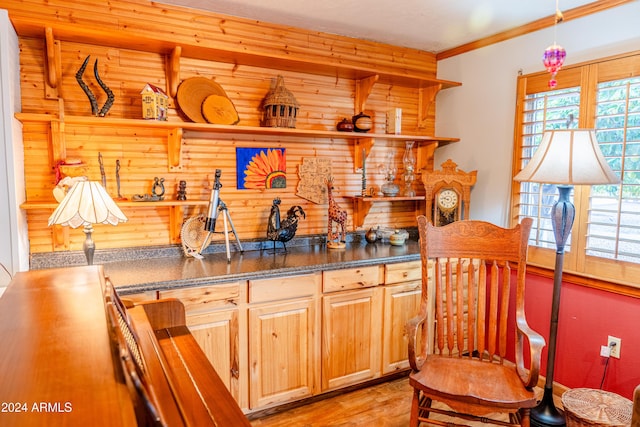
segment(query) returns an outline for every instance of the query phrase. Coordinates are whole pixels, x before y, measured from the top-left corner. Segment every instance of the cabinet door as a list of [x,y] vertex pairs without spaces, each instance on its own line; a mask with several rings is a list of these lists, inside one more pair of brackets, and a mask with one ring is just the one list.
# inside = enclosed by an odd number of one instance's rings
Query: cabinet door
[[241,391],[246,390],[246,375],[241,375],[244,356],[241,355],[246,353],[245,346],[241,346],[239,330],[240,324],[240,309],[204,312],[193,314],[187,314],[187,325],[191,333],[202,349],[227,388],[241,408],[247,408],[246,398]]
[[408,339],[406,333],[405,326],[408,320],[417,315],[420,307],[421,289],[421,279],[390,286],[385,286],[384,291],[384,315],[383,334],[382,367],[383,375],[398,370],[409,368],[408,357]]
[[323,296],[322,361],[322,390],[335,389],[380,376],[380,356],[382,317],[381,288],[375,287],[357,291],[342,292]]
[[312,298],[288,302],[273,303],[249,308],[249,319],[250,387],[250,405],[251,409],[290,401],[314,395],[317,382],[314,376],[317,369],[317,339],[315,334],[316,316],[315,302]]

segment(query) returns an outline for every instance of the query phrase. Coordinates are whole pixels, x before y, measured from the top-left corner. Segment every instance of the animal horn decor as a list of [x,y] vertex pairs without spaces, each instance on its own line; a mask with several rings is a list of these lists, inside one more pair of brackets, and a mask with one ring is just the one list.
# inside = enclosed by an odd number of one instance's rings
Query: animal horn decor
[[98,68],[98,59],[94,63],[94,75],[96,80],[99,85],[107,95],[107,99],[103,106],[98,111],[98,104],[95,96],[87,84],[83,80],[83,75],[89,61],[90,55],[85,58],[85,59],[82,65],[77,72],[75,76],[78,83],[89,99],[91,104],[92,114],[95,116],[104,117],[112,106],[115,99],[114,93],[110,89],[102,80],[99,75]]

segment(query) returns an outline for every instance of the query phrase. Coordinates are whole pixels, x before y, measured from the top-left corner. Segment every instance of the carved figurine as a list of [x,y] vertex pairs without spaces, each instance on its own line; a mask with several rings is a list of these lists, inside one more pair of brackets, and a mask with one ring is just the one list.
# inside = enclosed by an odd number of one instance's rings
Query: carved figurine
[[186,201],[187,199],[186,194],[186,185],[187,185],[186,181],[180,179],[176,199],[182,201]]
[[306,218],[306,215],[301,206],[292,206],[287,212],[287,217],[280,221],[280,213],[279,206],[281,202],[280,198],[275,198],[272,205],[267,228],[267,238],[273,241],[273,247],[275,252],[276,241],[282,241],[285,252],[286,252],[286,242],[292,239],[296,234],[299,217]]
[[[347,211],[341,208],[337,202],[333,199],[332,192],[334,188],[333,183],[333,178],[326,179],[327,187],[327,193],[329,202],[328,211],[328,226],[327,247],[331,249],[340,248],[344,248],[346,240],[346,231]],[[333,228],[334,223],[336,223],[336,230],[334,234]]]
[[134,201],[145,202],[149,202],[160,201],[164,200],[164,195],[165,191],[164,184],[164,178],[154,177],[154,183],[152,187],[152,194],[138,194],[133,196],[132,199]]

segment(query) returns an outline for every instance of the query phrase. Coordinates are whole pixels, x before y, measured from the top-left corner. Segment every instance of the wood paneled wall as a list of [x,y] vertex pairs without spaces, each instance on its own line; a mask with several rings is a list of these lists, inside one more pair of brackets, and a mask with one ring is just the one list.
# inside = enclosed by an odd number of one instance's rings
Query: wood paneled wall
[[[296,97],[301,106],[296,128],[333,130],[339,121],[354,114],[355,81],[350,78],[289,71],[274,64],[272,68],[250,64],[220,62],[213,58],[199,58],[192,39],[196,38],[204,44],[227,43],[231,49],[263,52],[296,60],[324,58],[327,62],[350,61],[370,67],[435,77],[434,55],[418,51],[223,16],[139,1],[84,2],[80,1],[30,1],[8,1],[7,7],[20,36],[23,113],[84,116],[91,115],[89,102],[75,80],[75,74],[87,54],[92,56],[84,76],[101,104],[106,100],[104,94],[94,82],[92,67],[97,58],[101,79],[115,92],[115,102],[108,117],[141,119],[140,91],[147,82],[164,88],[168,86],[166,69],[167,51],[158,44],[141,43],[140,49],[121,47],[129,31],[136,31],[149,39],[182,40],[197,53],[180,58],[180,80],[198,75],[213,78],[225,89],[238,110],[241,125],[259,126],[260,104],[278,74],[283,75],[286,86]],[[188,200],[208,200],[215,168],[222,170],[221,198],[226,202],[240,239],[264,238],[272,200],[280,196],[282,215],[291,205],[301,205],[308,216],[299,223],[298,235],[325,234],[327,225],[327,206],[314,204],[297,196],[298,167],[306,157],[330,157],[338,201],[349,212],[349,228],[353,229],[351,200],[343,196],[360,194],[361,176],[354,169],[354,142],[336,138],[265,137],[184,131],[182,170],[178,172],[168,172],[167,130],[65,124],[66,158],[80,158],[87,166],[87,176],[93,180],[100,180],[98,153],[103,155],[109,194],[116,197],[115,162],[120,159],[121,194],[129,199],[136,194],[150,193],[154,177],[164,177],[167,198],[175,199],[178,181],[186,180]],[[116,226],[96,226],[94,236],[99,248],[163,245],[176,243],[171,234],[171,208],[142,202],[140,207],[122,207],[130,221]],[[235,147],[286,147],[287,188],[275,190],[236,190]],[[52,167],[54,156],[49,140],[50,127],[45,123],[27,122],[23,124],[27,202],[51,200],[55,177]],[[433,135],[434,111],[430,111],[426,128],[418,129],[418,90],[377,82],[367,101],[365,111],[373,117],[375,132],[384,133],[386,111],[395,107],[403,108],[403,133]],[[73,24],[75,31],[96,32],[96,43],[60,41],[61,79],[57,87],[62,97],[51,96],[45,83],[46,71],[44,32],[30,26],[20,27],[21,19],[34,20],[34,16],[60,33]],[[80,230],[47,228],[47,220],[53,209],[28,209],[29,236],[32,253],[81,249],[84,235]],[[416,201],[374,203],[362,228],[376,226],[415,227]],[[404,142],[377,140],[367,161],[367,184],[380,187],[384,179],[376,170],[389,150],[394,151],[399,171],[396,181],[400,183]],[[206,210],[206,206],[184,207],[184,218]],[[183,121],[172,99],[169,121]],[[109,30],[113,31],[113,37],[105,37]]]

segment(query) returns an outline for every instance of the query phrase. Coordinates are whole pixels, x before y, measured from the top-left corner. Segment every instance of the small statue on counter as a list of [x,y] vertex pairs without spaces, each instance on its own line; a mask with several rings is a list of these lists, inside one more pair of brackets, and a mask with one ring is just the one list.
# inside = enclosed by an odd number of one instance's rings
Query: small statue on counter
[[[331,249],[345,248],[346,244],[346,231],[347,211],[341,208],[337,202],[333,199],[332,192],[334,188],[333,183],[333,179],[332,177],[326,180],[327,186],[327,194],[329,202],[328,211],[328,226],[327,247]],[[333,232],[333,223],[336,222],[336,233]]]
[[273,248],[275,252],[276,241],[282,241],[285,252],[286,252],[286,242],[292,239],[296,234],[299,217],[306,218],[306,215],[301,206],[292,206],[287,212],[287,216],[284,220],[280,221],[280,213],[279,206],[281,202],[280,198],[274,198],[268,223],[267,234],[267,238],[273,241]]
[[177,195],[176,199],[180,201],[186,201],[187,199],[186,194],[186,185],[187,185],[186,181],[180,179],[178,187]]

